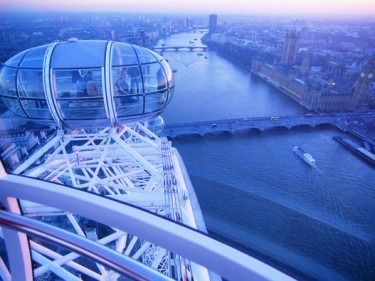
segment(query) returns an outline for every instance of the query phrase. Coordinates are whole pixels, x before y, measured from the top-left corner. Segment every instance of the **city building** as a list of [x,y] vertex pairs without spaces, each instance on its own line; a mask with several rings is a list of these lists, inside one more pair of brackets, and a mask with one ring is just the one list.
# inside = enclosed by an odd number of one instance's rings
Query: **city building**
[[299,71],[302,76],[304,76],[310,73],[310,68],[311,64],[309,55],[306,51],[306,53],[303,58]]
[[287,32],[285,38],[284,47],[281,59],[281,63],[288,64],[292,64],[295,62],[297,53],[298,51],[298,46],[300,34],[300,32],[295,29],[292,30],[288,31]]
[[209,17],[209,33],[212,34],[216,32],[217,28],[217,14],[210,14]]
[[[359,74],[354,62],[348,67],[336,61],[331,60],[327,61],[324,67],[316,67],[312,65],[311,58],[312,54],[305,50],[299,54],[300,58],[300,65],[296,66],[300,33],[294,29],[287,32],[281,57],[280,64],[275,58],[272,64],[268,63],[262,56],[253,57],[251,67],[252,72],[258,75],[307,108],[319,112],[347,112],[360,110],[373,104],[372,92],[373,86],[374,67],[373,58],[368,61]],[[354,77],[358,77],[355,82]]]
[[352,97],[349,106],[349,110],[354,111],[362,107],[367,102],[370,100],[370,95],[371,87],[374,81],[375,71],[375,59],[371,58],[368,62],[362,69],[356,81],[352,93]]

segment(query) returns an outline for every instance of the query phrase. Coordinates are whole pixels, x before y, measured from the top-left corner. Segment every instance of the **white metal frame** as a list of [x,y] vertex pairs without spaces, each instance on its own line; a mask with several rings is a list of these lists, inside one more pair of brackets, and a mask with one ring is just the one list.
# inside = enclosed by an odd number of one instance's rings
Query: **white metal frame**
[[56,123],[60,126],[62,125],[61,120],[62,118],[58,110],[56,110],[57,106],[55,96],[53,93],[56,92],[54,81],[51,68],[50,67],[51,61],[51,57],[54,49],[58,43],[59,42],[54,42],[48,46],[43,62],[43,81],[44,91],[48,106],[50,110],[52,116]]
[[[230,247],[208,237],[194,230],[131,206],[86,192],[34,179],[27,179],[14,175],[6,175],[1,180],[0,196],[3,200],[10,197],[26,200],[68,211],[112,226],[119,230],[132,233],[144,239],[196,262],[211,269],[229,280],[293,280],[292,278],[265,264]],[[9,236],[4,235],[7,243]],[[11,251],[10,255],[17,254]],[[17,266],[22,267],[22,263]],[[27,278],[22,280],[32,280]],[[195,280],[204,280],[199,278]],[[94,212],[91,210],[99,210]]]
[[[0,224],[2,224],[7,232],[17,234],[26,234],[46,241],[55,243],[73,251],[71,255],[78,257],[81,255],[92,259],[115,270],[117,272],[112,274],[112,276],[120,277],[119,273],[131,277],[136,280],[171,280],[170,278],[155,270],[113,250],[93,241],[52,226],[40,222],[29,218],[11,213],[0,211]],[[66,258],[51,251],[42,245],[30,240],[32,254],[34,261],[41,263],[49,258],[44,257],[41,253],[53,256],[59,256],[59,260],[54,261],[55,264],[49,263],[49,267],[53,267],[51,271],[55,272],[63,278],[75,280],[79,278],[68,272],[65,272],[60,266]],[[70,262],[71,267],[85,273],[95,279],[102,278],[96,274],[74,262]],[[22,281],[27,279],[33,274],[28,274],[24,275]],[[6,244],[16,246],[20,243],[8,243]],[[28,264],[31,260],[29,256],[24,255],[27,259]],[[16,270],[22,265],[22,262],[18,262]],[[9,233],[4,236],[9,240]],[[34,276],[38,276],[35,271],[41,271],[35,269]],[[31,267],[26,267],[30,273]],[[19,276],[12,276],[19,279]],[[38,252],[34,250],[38,248]]]
[[[151,213],[161,215],[195,229],[197,225],[180,163],[169,141],[165,138],[160,138],[140,123],[116,128],[110,127],[91,133],[84,130],[75,130],[69,133],[60,131],[16,169],[13,175],[7,175],[3,170],[1,179],[0,198],[7,211],[49,223],[74,233],[79,236],[94,240],[98,243],[140,262],[168,276],[178,280],[210,280],[210,273],[203,265],[227,278],[242,280],[252,276],[260,279],[289,280],[289,277],[262,263],[189,228],[168,221]],[[72,268],[97,280],[102,280],[110,276],[116,281],[118,276],[98,262],[94,270],[78,263],[77,259],[80,255],[73,252],[65,255],[36,241],[29,240],[21,231],[4,229],[3,234],[9,249],[17,249],[10,252],[10,265],[12,274],[19,274],[12,280],[27,280],[32,273],[36,278],[50,271],[66,280],[76,280],[67,268]],[[85,224],[85,220],[96,222],[107,226],[110,231],[98,238],[96,228],[92,231],[91,227]],[[40,265],[30,274],[30,259],[29,248],[34,262]],[[129,203],[141,207],[149,212],[128,205]],[[57,223],[59,217],[65,223]]]
[[[60,131],[41,148],[32,155],[13,172],[17,174],[40,179],[65,185],[70,185],[77,189],[83,190],[124,202],[128,202],[162,215],[173,218],[196,228],[191,205],[188,201],[186,186],[181,172],[177,173],[172,169],[178,161],[170,147],[170,143],[166,139],[162,140],[140,123],[118,128],[109,127],[93,133],[89,133],[84,130],[75,130],[68,134]],[[173,255],[173,261],[169,252],[138,237],[131,237],[113,228],[114,233],[98,241],[108,244],[115,243],[117,250],[129,256],[139,244],[143,245],[132,256],[170,276],[182,276],[187,269],[192,267],[189,261]],[[71,226],[78,235],[87,236],[89,231],[78,221],[83,218],[51,206],[45,206],[21,200],[21,209],[23,214],[27,216],[41,219],[61,217],[66,217]],[[46,272],[46,266],[42,266],[45,270],[39,269],[33,272],[37,276]],[[102,277],[108,274],[102,266],[98,265]],[[34,248],[35,243],[32,243],[33,257],[39,258]],[[51,261],[39,259],[39,263],[47,265]],[[201,269],[199,274],[208,275],[207,270]],[[183,203],[184,209],[180,205],[180,199]],[[41,160],[42,164],[34,165]]]

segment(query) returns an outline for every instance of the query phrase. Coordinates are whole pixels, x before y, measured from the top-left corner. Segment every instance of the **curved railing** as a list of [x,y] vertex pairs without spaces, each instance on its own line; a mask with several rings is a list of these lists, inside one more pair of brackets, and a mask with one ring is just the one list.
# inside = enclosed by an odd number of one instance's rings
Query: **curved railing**
[[48,238],[48,242],[52,242],[69,249],[86,257],[90,258],[96,262],[109,267],[113,270],[135,280],[171,280],[170,278],[155,270],[126,256],[114,251],[109,248],[90,240],[53,226],[25,217],[3,211],[0,211],[0,226],[35,237],[39,239],[44,239]]
[[[0,197],[3,204],[9,212],[20,213],[17,203],[19,199],[33,202],[73,213],[133,234],[173,252],[203,266],[229,280],[292,280],[292,278],[274,268],[239,251],[213,239],[197,231],[135,207],[89,193],[48,182],[6,174],[3,170],[0,180]],[[22,278],[12,280],[32,280],[31,274],[31,261],[30,252],[27,248],[29,244],[26,237],[22,237],[23,233],[43,236],[44,238],[63,243],[79,252],[92,257],[122,273],[129,274],[137,280],[162,280],[160,274],[151,270],[145,269],[143,265],[136,265],[135,262],[109,248],[104,248],[84,238],[54,228],[21,216],[12,214],[2,211],[0,215],[0,223],[4,226],[3,233],[7,249],[13,249],[7,253],[12,274],[16,273]]]

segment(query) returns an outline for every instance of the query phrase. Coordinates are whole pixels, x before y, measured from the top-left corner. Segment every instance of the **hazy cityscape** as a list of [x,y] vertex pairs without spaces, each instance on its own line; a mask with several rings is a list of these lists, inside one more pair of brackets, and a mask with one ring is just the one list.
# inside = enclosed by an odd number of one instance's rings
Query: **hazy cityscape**
[[326,18],[321,16],[316,18],[241,16],[215,16],[215,22],[209,22],[208,16],[195,16],[136,14],[82,14],[76,13],[62,14],[54,13],[1,15],[2,24],[1,30],[0,61],[5,62],[8,58],[25,49],[56,41],[63,41],[73,37],[83,40],[91,39],[112,40],[134,44],[152,49],[159,39],[180,32],[191,32],[199,28],[209,28],[209,33],[203,38],[203,42],[216,49],[262,77],[267,77],[279,84],[290,93],[292,98],[298,99],[307,108],[323,112],[345,112],[375,108],[375,90],[371,77],[361,94],[355,84],[363,71],[373,68],[374,49],[373,44],[375,36],[373,19],[369,16],[353,17],[338,17]]
[[[374,196],[375,132],[375,21],[374,15],[262,15],[235,15],[215,13],[143,13],[50,11],[28,12],[0,13],[0,62],[3,70],[7,61],[28,49],[56,42],[88,40],[106,40],[132,44],[153,50],[168,61],[175,76],[176,84],[173,101],[163,113],[166,123],[153,131],[175,143],[185,162],[200,203],[209,234],[265,261],[301,280],[370,280],[374,273],[374,229],[370,222],[374,214],[370,202]],[[19,171],[33,154],[37,154],[58,135],[56,126],[38,122],[38,117],[29,115],[25,102],[24,114],[19,115],[4,82],[0,86],[0,154],[5,169],[10,172]],[[301,171],[287,153],[278,159],[279,147],[291,146],[292,140],[309,146],[315,159],[310,162],[304,159],[314,169]],[[29,168],[22,170],[21,174],[27,171],[33,176],[48,157],[55,153],[40,154]],[[109,230],[104,227],[94,230],[92,221],[76,219],[78,224],[88,226],[94,239]],[[283,226],[276,220],[285,217],[292,218],[290,229],[302,228],[300,240],[297,231],[282,233]],[[227,73],[229,80],[240,79],[216,92],[210,81],[218,84]],[[359,192],[352,201],[350,194],[341,194],[341,190],[348,187]],[[223,202],[227,189],[236,190],[231,201]],[[66,146],[68,153],[76,154],[78,141]],[[329,244],[340,245],[341,241],[348,243],[347,248],[331,249]],[[329,249],[317,249],[314,238]],[[9,72],[3,71],[0,78],[4,81],[8,79]],[[301,191],[294,190],[296,180],[301,182]],[[257,153],[267,148],[269,154],[264,157]],[[236,88],[233,97],[221,97]],[[73,185],[71,181],[65,178],[59,184]],[[44,176],[50,172],[47,167],[39,176]],[[99,130],[91,129],[86,132],[99,134]],[[231,206],[228,217],[223,211]],[[335,190],[325,191],[336,183]],[[312,262],[299,261],[302,256]],[[285,257],[278,253],[286,248]],[[20,93],[18,100],[27,101]],[[267,226],[275,218],[275,226]],[[46,280],[61,280],[45,276]],[[158,118],[149,122],[157,125]],[[215,69],[224,65],[229,69]]]
[[[324,117],[347,113],[344,125],[338,126],[347,131],[353,131],[364,139],[374,140],[375,117],[373,113],[375,108],[374,59],[375,24],[373,18],[369,16],[298,17],[282,16],[221,16],[216,14],[183,16],[179,14],[174,15],[101,13],[21,13],[1,14],[1,28],[0,61],[4,62],[15,54],[30,48],[58,41],[65,41],[71,38],[82,40],[111,40],[139,45],[151,49],[155,48],[160,39],[167,38],[174,34],[204,32],[201,42],[191,40],[184,50],[198,52],[203,44],[248,70],[303,106],[317,116]],[[163,50],[178,51],[171,46],[159,46],[156,50],[163,55]],[[186,49],[196,46],[198,49]]]

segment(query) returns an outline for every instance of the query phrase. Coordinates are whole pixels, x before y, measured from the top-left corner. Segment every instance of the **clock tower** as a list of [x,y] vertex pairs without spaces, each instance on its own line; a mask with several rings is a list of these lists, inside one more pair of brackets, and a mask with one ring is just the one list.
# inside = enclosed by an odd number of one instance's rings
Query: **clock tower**
[[352,92],[352,98],[349,105],[349,109],[350,111],[354,111],[359,109],[363,106],[365,101],[369,96],[370,85],[375,81],[374,79],[375,73],[375,59],[373,58],[368,61],[368,62],[363,68],[361,72],[359,74]]
[[297,53],[298,51],[298,44],[299,42],[300,32],[294,29],[292,30],[287,32],[285,40],[283,53],[282,55],[281,62],[285,64],[291,64],[295,62]]

